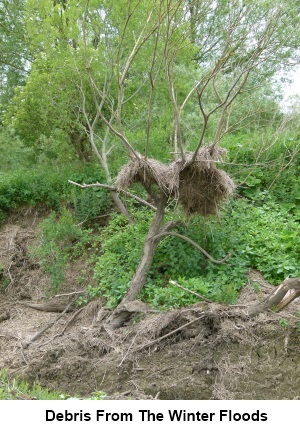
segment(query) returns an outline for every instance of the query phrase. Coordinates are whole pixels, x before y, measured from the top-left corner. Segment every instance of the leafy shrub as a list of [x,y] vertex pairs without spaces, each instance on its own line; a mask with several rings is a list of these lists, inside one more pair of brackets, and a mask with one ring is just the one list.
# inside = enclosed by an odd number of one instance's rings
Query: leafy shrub
[[[245,199],[239,199],[226,208],[221,220],[194,218],[187,228],[181,228],[181,232],[198,243],[217,259],[222,259],[231,249],[233,256],[223,264],[217,265],[208,260],[192,246],[178,238],[168,236],[162,240],[158,248],[144,288],[139,296],[154,306],[165,307],[183,306],[196,302],[197,298],[168,283],[169,279],[177,280],[184,286],[215,301],[232,303],[236,300],[239,290],[245,285],[247,273],[250,268],[258,268],[270,282],[279,283],[288,275],[297,276],[300,259],[300,244],[299,225],[286,211],[269,199],[260,208]],[[143,209],[135,213],[136,225],[128,225],[122,216],[115,214],[109,226],[103,229],[101,255],[96,261],[94,275],[98,285],[90,291],[92,296],[103,295],[107,297],[109,305],[115,306],[125,294],[140,259],[144,240],[148,231],[151,215]]]
[[135,213],[136,224],[130,225],[123,215],[116,214],[112,217],[108,226],[101,231],[101,256],[95,263],[94,276],[99,286],[95,289],[90,290],[92,297],[103,294],[109,301],[109,306],[115,306],[123,297],[128,287],[130,280],[133,275],[141,255],[142,247],[144,239],[147,233],[151,216],[148,211],[140,210]]
[[37,166],[33,169],[26,169],[0,174],[0,222],[4,220],[7,213],[13,209],[23,205],[28,205],[32,206],[41,205],[49,209],[58,210],[62,205],[67,205],[74,210],[75,216],[78,221],[91,220],[104,212],[105,213],[111,204],[109,195],[106,191],[100,188],[90,189],[81,189],[67,182],[70,179],[79,183],[83,182],[88,183],[101,181],[98,166],[92,165],[79,166],[75,164],[71,164],[67,166],[54,167]]
[[7,172],[12,170],[30,168],[30,167],[34,161],[35,156],[34,152],[34,148],[30,147],[26,147],[21,141],[14,133],[13,131],[7,130],[0,127],[0,140],[1,162],[1,172]]
[[44,169],[38,169],[36,170],[25,170],[8,173],[4,175],[0,175],[0,209],[4,214],[17,207],[23,205],[29,205],[34,206],[38,204],[42,204],[50,208],[58,208],[65,195],[68,183],[67,182],[66,172],[61,172]]
[[64,280],[64,274],[69,261],[80,256],[84,253],[86,245],[91,241],[91,230],[84,229],[74,223],[74,218],[69,210],[63,208],[59,216],[54,211],[44,220],[40,224],[41,233],[39,238],[40,242],[36,247],[32,248],[32,255],[36,258],[38,258],[41,265],[46,272],[50,274],[53,287],[56,292]]
[[227,225],[238,230],[240,235],[239,242],[243,243],[243,247],[239,246],[239,254],[247,263],[249,267],[255,267],[263,272],[267,279],[274,283],[279,282],[284,278],[288,276],[298,276],[300,257],[300,243],[299,224],[284,208],[268,199],[260,208],[243,200],[237,201],[235,205],[235,211],[232,212],[231,218],[227,221]]
[[[75,186],[72,186],[68,200],[74,211],[74,215],[79,222],[91,223],[110,209],[111,205],[111,200],[108,191],[100,187],[82,189]],[[70,175],[69,179],[75,182],[89,184],[99,182],[105,183],[106,181],[99,171],[99,167],[94,165],[85,166],[85,167],[82,171],[76,172]]]

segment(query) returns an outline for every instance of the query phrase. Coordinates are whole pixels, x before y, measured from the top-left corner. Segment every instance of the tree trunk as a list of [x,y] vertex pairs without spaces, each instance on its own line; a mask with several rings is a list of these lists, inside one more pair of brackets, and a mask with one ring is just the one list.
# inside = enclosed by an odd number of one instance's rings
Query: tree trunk
[[131,281],[129,290],[120,304],[111,315],[108,322],[112,328],[117,328],[123,325],[130,318],[131,312],[126,310],[126,305],[136,299],[139,293],[145,284],[148,273],[152,265],[155,252],[158,245],[162,237],[156,237],[159,233],[161,224],[164,218],[164,213],[167,202],[167,198],[163,193],[159,198],[157,204],[157,209],[148,232],[144,245],[143,254],[137,269]]
[[116,206],[120,213],[121,213],[127,217],[129,224],[133,224],[134,222],[129,212],[121,200],[118,195],[115,191],[110,191],[110,194]]
[[69,135],[71,143],[73,146],[78,156],[80,161],[82,161],[86,162],[91,161],[92,155],[92,154],[89,143],[86,136],[85,135],[81,135],[78,131],[75,130],[71,132],[70,131]]
[[165,207],[167,202],[167,198],[163,193],[158,202],[157,206],[157,210],[150,226],[144,246],[143,254],[137,269],[131,281],[129,290],[126,295],[122,301],[122,304],[135,300],[145,283],[147,275],[151,266],[152,265],[155,251],[159,243],[160,239],[154,238],[160,231],[160,227],[163,220],[164,216]]

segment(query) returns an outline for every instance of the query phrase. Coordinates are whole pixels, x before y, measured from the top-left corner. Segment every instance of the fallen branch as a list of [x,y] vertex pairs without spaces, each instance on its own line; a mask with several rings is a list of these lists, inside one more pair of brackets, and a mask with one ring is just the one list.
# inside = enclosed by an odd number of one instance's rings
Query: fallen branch
[[97,182],[93,184],[80,184],[70,180],[68,180],[68,182],[81,188],[101,187],[115,192],[120,193],[126,196],[131,197],[138,201],[140,203],[151,208],[152,209],[156,211],[156,207],[143,199],[125,190],[121,189],[119,189],[116,187],[105,184],[100,184],[102,183]]
[[51,342],[58,337],[62,336],[65,332],[67,328],[77,317],[82,311],[84,308],[85,307],[78,309],[67,322],[66,322],[64,327],[61,332],[57,334],[49,341],[41,345],[44,346]]
[[216,264],[222,264],[232,256],[232,252],[227,255],[221,260],[217,260],[213,258],[210,254],[195,242],[191,239],[185,236],[175,232],[166,231],[168,232],[161,232],[153,237],[153,239],[157,239],[163,236],[173,236],[178,237],[194,246],[197,249],[210,260]]
[[[45,312],[54,312],[52,313],[63,312],[65,309],[65,304],[57,303],[35,303],[37,304],[31,303],[22,302],[18,302],[16,303],[36,310],[37,310]],[[74,310],[70,308],[65,312],[71,312]]]

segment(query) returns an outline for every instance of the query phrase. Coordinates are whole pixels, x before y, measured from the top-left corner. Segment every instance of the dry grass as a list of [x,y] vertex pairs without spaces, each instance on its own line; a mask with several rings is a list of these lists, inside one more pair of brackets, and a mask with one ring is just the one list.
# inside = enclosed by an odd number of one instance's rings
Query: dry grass
[[187,215],[197,214],[204,215],[213,215],[217,214],[219,204],[233,193],[235,187],[233,182],[226,172],[217,168],[216,161],[220,160],[225,151],[224,149],[211,146],[206,146],[199,151],[195,160],[192,164],[187,163],[191,160],[192,154],[186,153],[186,163],[180,158],[169,164],[165,164],[157,160],[142,158],[138,160],[132,160],[125,165],[121,169],[117,178],[117,186],[125,190],[137,182],[142,183],[148,189],[155,185],[159,187],[167,196],[177,199],[182,206]]

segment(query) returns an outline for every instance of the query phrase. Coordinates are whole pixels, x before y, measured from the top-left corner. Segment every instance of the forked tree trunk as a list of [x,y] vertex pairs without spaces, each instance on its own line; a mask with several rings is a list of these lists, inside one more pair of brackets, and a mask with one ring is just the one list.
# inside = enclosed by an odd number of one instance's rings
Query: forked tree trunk
[[130,287],[125,297],[109,318],[109,324],[114,328],[122,326],[130,317],[131,312],[127,309],[126,305],[134,301],[145,284],[148,273],[152,265],[156,249],[162,237],[156,237],[160,232],[161,225],[164,218],[166,203],[167,205],[167,197],[163,193],[157,201],[157,208],[146,238],[144,245],[142,257],[130,284]]

